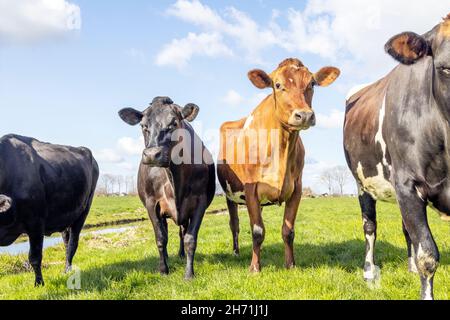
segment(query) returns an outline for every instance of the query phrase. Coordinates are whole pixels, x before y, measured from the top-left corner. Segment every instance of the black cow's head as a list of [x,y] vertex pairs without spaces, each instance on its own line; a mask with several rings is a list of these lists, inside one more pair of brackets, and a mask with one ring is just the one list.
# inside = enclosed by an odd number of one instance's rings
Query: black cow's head
[[145,141],[145,148],[143,152],[142,159],[142,164],[158,167],[169,167],[171,160],[171,151],[174,145],[178,141],[173,141],[172,136],[174,131],[181,128],[183,119],[190,122],[196,119],[199,112],[199,107],[193,104],[189,104],[182,108],[174,104],[170,98],[166,97],[156,97],[153,101],[149,108],[141,112],[131,108],[122,109],[119,114],[123,121],[133,126],[140,123]]
[[435,97],[440,105],[446,107],[446,111],[450,113],[450,13],[446,18],[429,32],[421,36],[412,32],[406,32],[395,36],[389,40],[385,47],[387,53],[403,64],[410,65],[415,63],[426,56],[431,56],[433,60],[433,92]]

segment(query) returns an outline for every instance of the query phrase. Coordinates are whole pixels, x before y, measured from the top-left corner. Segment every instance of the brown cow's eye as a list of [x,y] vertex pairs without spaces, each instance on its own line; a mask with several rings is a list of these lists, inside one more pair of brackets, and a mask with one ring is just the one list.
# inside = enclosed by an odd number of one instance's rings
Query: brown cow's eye
[[280,89],[281,88],[281,84],[280,83],[276,83],[275,87],[277,88],[275,89]]

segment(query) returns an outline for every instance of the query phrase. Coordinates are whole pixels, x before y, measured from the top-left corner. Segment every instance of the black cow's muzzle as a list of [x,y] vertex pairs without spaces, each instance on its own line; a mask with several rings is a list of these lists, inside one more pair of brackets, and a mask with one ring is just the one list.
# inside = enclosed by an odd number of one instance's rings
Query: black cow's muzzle
[[297,112],[292,115],[292,116],[289,122],[290,125],[294,127],[299,128],[299,130],[305,130],[316,125],[316,120],[315,113],[313,112]]
[[147,165],[154,167],[169,167],[170,163],[169,155],[167,149],[162,147],[151,147],[153,148],[148,148],[144,149],[142,157],[142,164]]

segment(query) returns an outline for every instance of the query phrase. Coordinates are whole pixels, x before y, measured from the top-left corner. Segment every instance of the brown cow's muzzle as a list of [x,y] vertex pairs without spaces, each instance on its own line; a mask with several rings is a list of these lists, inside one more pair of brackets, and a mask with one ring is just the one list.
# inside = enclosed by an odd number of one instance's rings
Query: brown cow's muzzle
[[289,125],[290,125],[301,130],[305,130],[316,125],[316,120],[315,113],[313,112],[307,112],[297,111],[292,114],[292,115],[289,120]]
[[169,167],[170,163],[170,161],[167,149],[163,147],[151,147],[153,148],[148,148],[144,149],[142,157],[142,164],[147,165],[154,167]]

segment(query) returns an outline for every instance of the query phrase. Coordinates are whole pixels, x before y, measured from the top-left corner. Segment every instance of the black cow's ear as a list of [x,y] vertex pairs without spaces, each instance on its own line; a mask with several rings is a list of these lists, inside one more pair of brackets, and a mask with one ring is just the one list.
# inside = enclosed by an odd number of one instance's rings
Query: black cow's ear
[[2,195],[0,195],[0,213],[3,213],[7,211],[11,208],[12,203],[12,199],[6,196]]
[[256,70],[251,70],[248,74],[249,79],[257,88],[262,89],[268,88],[273,86],[272,85],[273,81],[272,80],[268,74],[262,70],[258,69],[254,69]]
[[142,112],[140,112],[132,108],[126,108],[119,111],[119,115],[122,120],[128,124],[133,126],[136,125],[142,121],[143,116]]
[[197,105],[190,103],[191,104],[187,104],[182,110],[182,113],[183,119],[189,122],[191,122],[195,120],[199,113],[200,109]]
[[403,64],[408,65],[413,64],[425,56],[430,52],[430,45],[424,37],[412,32],[404,32],[393,37],[386,43],[385,47],[385,51],[390,55],[396,60]]

